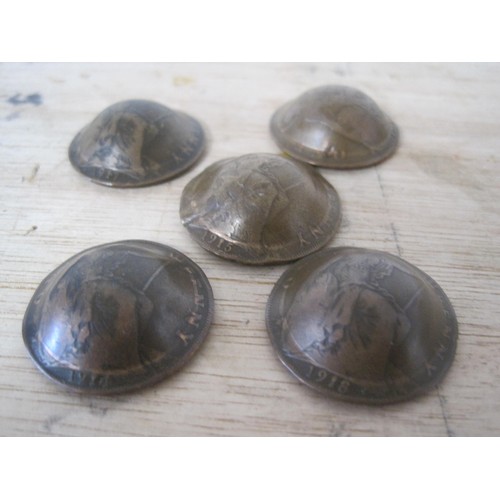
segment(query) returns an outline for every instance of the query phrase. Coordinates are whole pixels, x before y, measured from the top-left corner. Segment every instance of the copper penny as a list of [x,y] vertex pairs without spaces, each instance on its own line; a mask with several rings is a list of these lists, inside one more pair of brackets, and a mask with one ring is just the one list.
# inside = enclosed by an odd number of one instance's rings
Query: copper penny
[[359,90],[349,87],[337,85],[327,85],[310,90],[284,105],[276,111],[271,120],[271,132],[275,140],[284,152],[297,159],[314,165],[331,168],[345,168],[366,167],[381,162],[393,153],[398,143],[398,129],[391,119],[382,111],[374,100]]
[[69,147],[69,158],[74,167],[97,183],[112,187],[136,187],[163,182],[182,173],[193,165],[201,155],[205,146],[205,135],[201,124],[194,118],[182,112],[173,110],[156,102],[144,100],[130,100],[117,103],[107,108],[77,134]]
[[389,403],[408,399],[435,387],[447,372],[454,358],[458,333],[457,320],[450,301],[436,282],[422,271],[400,258],[384,252],[355,248],[329,248],[303,259],[288,269],[277,282],[269,298],[266,317],[267,327],[272,343],[284,365],[302,382],[328,395],[352,402],[376,403]]
[[339,225],[341,215],[339,198],[334,188],[318,173],[311,167],[277,155],[267,154],[250,154],[219,161],[207,168],[187,184],[181,198],[180,214],[183,224],[202,247],[220,257],[248,264],[268,264],[296,260],[324,246],[332,237]]
[[124,392],[154,383],[181,368],[192,356],[207,335],[213,314],[213,297],[210,285],[204,273],[194,262],[173,248],[149,241],[131,240],[103,245],[88,249],[69,259],[46,277],[37,289],[26,311],[23,324],[23,338],[29,353],[38,367],[53,380],[77,391],[103,394]]

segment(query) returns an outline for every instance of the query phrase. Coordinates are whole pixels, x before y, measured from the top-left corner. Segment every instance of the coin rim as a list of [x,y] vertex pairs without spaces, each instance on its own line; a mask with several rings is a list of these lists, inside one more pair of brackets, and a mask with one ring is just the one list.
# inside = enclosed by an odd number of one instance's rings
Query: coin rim
[[[279,360],[294,377],[307,386],[318,392],[331,398],[353,403],[367,404],[371,406],[398,403],[413,399],[437,387],[447,374],[455,358],[458,340],[458,321],[453,307],[447,295],[435,280],[419,268],[400,257],[384,251],[348,246],[326,248],[295,263],[283,272],[271,291],[266,305],[265,320],[267,332],[274,350]],[[450,328],[450,346],[446,353],[446,359],[437,371],[427,383],[417,385],[413,390],[406,393],[389,397],[371,398],[345,395],[337,391],[327,389],[304,376],[296,370],[289,357],[283,353],[276,338],[276,329],[272,324],[272,308],[278,297],[284,293],[281,289],[282,285],[290,276],[298,265],[306,266],[320,256],[329,254],[333,256],[338,253],[341,258],[343,252],[353,250],[362,253],[378,254],[387,258],[400,261],[414,271],[437,293],[444,309],[450,313],[447,323]],[[326,368],[321,368],[330,374],[344,380],[351,381],[356,384],[361,385],[356,379],[330,371]]]
[[[198,350],[208,335],[213,320],[215,304],[212,288],[207,276],[198,264],[177,249],[167,245],[149,240],[134,239],[111,242],[87,248],[67,259],[50,272],[38,285],[25,311],[22,324],[22,334],[24,343],[29,355],[37,368],[47,377],[59,385],[75,393],[99,395],[111,395],[132,392],[142,388],[154,385],[177,372],[187,364]],[[186,264],[191,265],[206,288],[207,310],[205,323],[188,351],[174,363],[146,378],[131,384],[120,385],[109,388],[83,387],[72,383],[60,378],[49,370],[40,361],[32,348],[32,342],[26,330],[26,326],[30,312],[39,293],[59,269],[74,260],[76,262],[80,256],[89,252],[116,245],[132,245],[130,244],[152,246],[175,254],[186,260]],[[67,369],[71,371],[78,372],[78,370]],[[117,378],[127,378],[118,375]]]

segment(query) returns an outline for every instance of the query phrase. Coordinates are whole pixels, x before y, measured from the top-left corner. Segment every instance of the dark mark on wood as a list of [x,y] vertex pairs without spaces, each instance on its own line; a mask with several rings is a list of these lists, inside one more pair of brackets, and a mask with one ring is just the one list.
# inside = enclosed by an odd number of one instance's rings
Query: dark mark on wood
[[32,94],[24,96],[18,93],[13,96],[7,99],[7,103],[8,102],[14,105],[31,104],[37,106],[43,104],[43,100],[41,94],[37,93]]
[[52,433],[52,429],[54,425],[58,424],[64,417],[60,415],[50,415],[46,420],[43,425],[44,429],[49,433]]
[[99,403],[91,401],[89,405],[89,409],[91,414],[95,416],[101,417],[105,417],[108,412],[109,408],[109,407],[103,404],[103,406]]
[[400,256],[402,255],[401,248],[400,248],[398,236],[395,225],[392,221],[391,224],[391,229],[396,245],[399,257]]
[[346,431],[345,427],[345,423],[341,422],[342,423],[334,423],[331,428],[329,433],[330,437],[349,437],[350,433]]
[[440,406],[444,422],[446,428],[446,432],[448,437],[452,437],[456,436],[455,432],[450,427],[448,419],[448,414],[445,405],[447,401],[446,397],[440,394],[439,387],[437,389],[438,399],[439,397]]
[[34,225],[24,234],[25,236],[30,234],[38,229],[38,226],[36,225]]
[[16,112],[18,111],[11,113],[5,117],[5,120],[8,121],[12,121],[16,119],[21,115],[20,112]]
[[[402,255],[401,248],[399,244],[399,240],[397,231],[394,222],[391,221],[390,224],[391,230],[396,246],[398,254],[401,258]],[[386,207],[387,211],[389,211],[389,209],[387,201],[387,195],[386,195],[384,186],[378,169],[375,169],[378,181],[381,191]]]
[[27,177],[22,176],[22,182],[24,182],[26,181],[30,183],[34,181],[34,180],[37,175],[40,168],[40,166],[37,162],[33,168],[30,175]]

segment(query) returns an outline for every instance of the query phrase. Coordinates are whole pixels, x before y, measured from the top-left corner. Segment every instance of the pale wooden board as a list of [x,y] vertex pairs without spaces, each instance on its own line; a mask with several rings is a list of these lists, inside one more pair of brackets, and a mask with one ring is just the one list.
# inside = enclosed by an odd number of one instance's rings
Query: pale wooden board
[[[500,435],[500,228],[499,223],[500,65],[388,64],[341,64],[73,64],[5,64],[0,66],[0,334],[0,435],[67,435],[220,435],[393,436]],[[438,389],[413,401],[379,408],[328,400],[296,381],[277,360],[265,331],[264,312],[268,294],[286,266],[250,267],[227,262],[200,249],[179,222],[178,207],[182,189],[188,181],[217,159],[254,152],[279,152],[268,132],[269,117],[279,105],[312,87],[329,82],[355,86],[371,95],[398,123],[403,138],[396,154],[378,167],[353,171],[320,171],[337,189],[343,202],[343,226],[330,246],[353,245],[389,251],[400,255],[432,276],[445,290],[457,311],[460,333],[455,363]],[[106,242],[139,238],[170,244],[189,256],[204,269],[213,287],[216,303],[214,325],[202,349],[180,373],[149,389],[120,397],[90,397],[72,394],[46,379],[32,363],[22,342],[21,326],[25,308],[39,282],[55,267],[82,249]],[[198,117],[210,133],[208,152],[195,168],[169,183],[141,189],[115,190],[93,184],[70,167],[66,150],[75,133],[106,106],[126,98],[149,98]],[[7,101],[18,93],[20,99],[39,93],[42,101],[15,105]]]

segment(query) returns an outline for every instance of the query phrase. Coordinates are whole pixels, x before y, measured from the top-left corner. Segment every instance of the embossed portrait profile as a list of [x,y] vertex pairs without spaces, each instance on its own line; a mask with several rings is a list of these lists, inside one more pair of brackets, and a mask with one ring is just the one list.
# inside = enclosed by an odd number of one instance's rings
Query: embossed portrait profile
[[[282,340],[289,355],[301,358],[333,372],[357,379],[381,381],[387,377],[388,372],[397,368],[397,360],[392,357],[411,332],[411,320],[406,310],[418,301],[420,290],[412,278],[381,259],[363,257],[347,259],[340,264],[334,264],[326,268],[298,294],[287,313],[287,323],[293,326]],[[405,303],[401,303],[401,297],[395,297],[389,292],[385,283],[396,272],[405,289]],[[315,323],[311,324],[311,311],[314,311]]]
[[191,166],[201,154],[205,143],[204,133],[200,123],[183,112],[173,110],[156,102],[144,100],[130,100],[117,103],[105,109],[76,135],[69,148],[70,161],[76,169],[96,182],[110,186],[123,187],[135,187],[164,181],[178,174]]
[[144,154],[144,147],[151,143],[158,135],[160,130],[156,123],[160,123],[164,116],[154,121],[147,115],[147,110],[128,104],[119,113],[112,109],[104,111],[94,126],[85,137],[85,141],[79,147],[86,152],[87,158],[86,163],[81,166],[82,170],[87,169],[101,169],[118,172],[132,179],[139,180],[145,176],[148,171],[160,170],[158,163]]
[[[184,225],[193,232],[202,245],[222,256],[250,263],[261,263],[296,259],[311,252],[325,244],[337,229],[340,219],[340,204],[338,196],[333,187],[313,169],[281,156],[268,154],[249,154],[241,157],[222,160],[210,166],[185,187],[181,201],[181,217]],[[238,249],[232,253],[222,248]],[[218,243],[219,238],[224,244]]]

